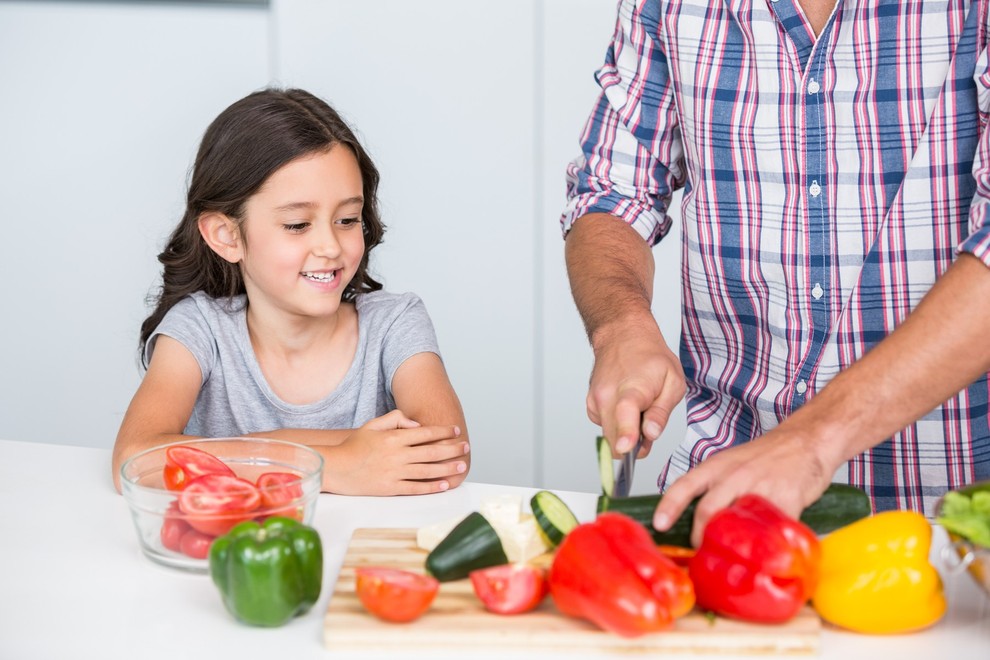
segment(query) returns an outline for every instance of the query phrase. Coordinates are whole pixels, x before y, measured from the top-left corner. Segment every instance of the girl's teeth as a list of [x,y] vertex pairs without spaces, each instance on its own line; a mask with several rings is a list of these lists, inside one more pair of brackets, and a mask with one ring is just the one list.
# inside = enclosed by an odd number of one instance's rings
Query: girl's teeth
[[331,281],[335,279],[336,271],[329,273],[302,273],[307,278],[316,281],[323,282],[327,282]]

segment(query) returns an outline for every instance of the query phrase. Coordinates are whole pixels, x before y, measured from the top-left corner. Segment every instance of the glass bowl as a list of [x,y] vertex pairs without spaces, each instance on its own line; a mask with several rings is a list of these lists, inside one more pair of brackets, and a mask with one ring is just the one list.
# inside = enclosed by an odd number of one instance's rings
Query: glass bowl
[[[311,523],[321,485],[323,458],[317,451],[303,445],[279,440],[256,438],[214,438],[179,442],[150,449],[130,457],[121,467],[121,489],[130,509],[141,549],[147,557],[163,565],[195,572],[208,572],[208,548],[214,538],[244,520],[262,520],[273,515],[289,516],[307,525]],[[169,482],[176,488],[175,457],[201,456],[175,447],[186,447],[208,453],[226,465],[229,471],[221,477],[211,473],[196,479],[193,467],[189,468],[183,490],[171,490],[166,487],[166,464],[170,464]]]
[[[950,544],[943,547],[941,555],[942,560],[952,573],[967,571],[979,587],[990,597],[990,549],[973,543],[953,532],[946,530],[950,540]],[[955,491],[970,496],[977,491],[990,491],[990,481],[983,481],[960,488]],[[941,513],[943,501],[939,500],[936,506],[936,519]]]

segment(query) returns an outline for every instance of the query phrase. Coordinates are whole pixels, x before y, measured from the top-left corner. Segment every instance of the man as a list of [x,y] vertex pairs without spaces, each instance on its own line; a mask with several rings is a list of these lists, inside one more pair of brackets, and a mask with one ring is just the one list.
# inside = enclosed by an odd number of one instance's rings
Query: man
[[[693,497],[701,495],[692,538],[696,544],[710,515],[746,492],[760,493],[795,517],[833,481],[854,483],[869,492],[877,509],[908,508],[929,513],[944,490],[990,477],[987,377],[990,361],[990,223],[985,223],[990,195],[990,145],[983,129],[990,104],[987,3],[867,2],[860,0],[753,0],[746,2],[630,0],[621,3],[615,35],[597,79],[603,91],[582,136],[583,155],[568,169],[569,201],[563,217],[570,284],[595,354],[587,411],[619,453],[628,452],[641,432],[648,452],[679,400],[687,393],[688,437],[674,453],[658,483],[667,489],[653,524],[665,530]],[[671,229],[666,210],[672,192],[682,186],[683,313],[680,358],[667,346],[651,313],[653,263],[650,248]]]

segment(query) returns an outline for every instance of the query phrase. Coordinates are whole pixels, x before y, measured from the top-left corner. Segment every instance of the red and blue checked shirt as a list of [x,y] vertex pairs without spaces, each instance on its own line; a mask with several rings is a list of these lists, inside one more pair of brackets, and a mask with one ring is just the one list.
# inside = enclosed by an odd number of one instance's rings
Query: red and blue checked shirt
[[[602,92],[582,136],[583,155],[568,167],[568,204],[562,220],[565,233],[576,219],[590,212],[610,213],[625,220],[653,245],[672,228],[667,209],[673,191],[682,187],[682,357],[687,379],[687,435],[658,481],[660,487],[716,451],[763,434],[796,409],[900,324],[962,250],[990,265],[990,146],[985,126],[990,105],[986,1],[841,0],[817,39],[795,0],[642,0],[621,2],[615,34],[597,78]],[[845,465],[833,479],[866,488],[878,510],[895,508],[931,511],[946,489],[990,477],[990,428],[988,424],[988,381],[984,377],[914,424]]]

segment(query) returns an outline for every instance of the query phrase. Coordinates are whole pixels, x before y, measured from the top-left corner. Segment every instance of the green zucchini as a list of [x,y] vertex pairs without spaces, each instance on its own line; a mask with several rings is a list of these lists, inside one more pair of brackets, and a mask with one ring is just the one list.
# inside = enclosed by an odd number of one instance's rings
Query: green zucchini
[[451,531],[429,554],[426,559],[426,570],[440,582],[445,582],[465,578],[472,570],[508,563],[507,557],[498,534],[486,518],[480,512],[473,512],[451,530]]
[[570,531],[576,527],[579,523],[576,517],[563,501],[553,492],[541,490],[532,497],[530,504],[539,528],[552,548],[556,547]]
[[[871,515],[872,509],[868,495],[860,489],[846,484],[830,484],[819,500],[808,506],[801,514],[800,520],[817,534],[822,535]],[[656,543],[690,548],[690,537],[697,500],[692,501],[669,530],[662,532],[652,528],[653,515],[662,495],[656,494],[622,498],[598,497],[597,512],[614,511],[628,515],[639,522],[651,532]]]
[[597,436],[596,441],[596,446],[598,457],[598,462],[603,496],[610,497],[613,495],[615,478],[611,446],[604,436]]

